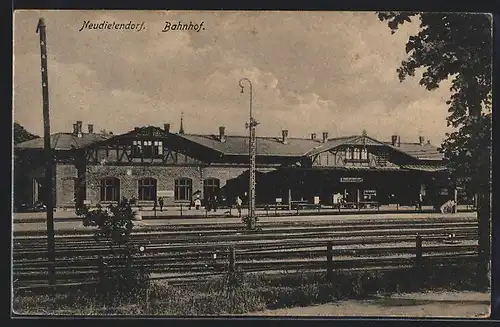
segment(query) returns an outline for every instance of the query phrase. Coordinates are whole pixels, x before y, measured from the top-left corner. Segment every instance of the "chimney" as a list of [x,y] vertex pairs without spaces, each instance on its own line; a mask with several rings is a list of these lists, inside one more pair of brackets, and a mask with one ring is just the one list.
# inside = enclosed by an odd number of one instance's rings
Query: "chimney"
[[323,132],[322,135],[322,142],[324,143],[328,141],[328,132]]
[[423,136],[419,136],[419,143],[422,147],[423,146],[425,142],[425,138]]
[[168,133],[170,132],[170,125],[169,123],[165,123],[164,126],[164,131]]
[[282,142],[283,144],[287,144],[288,142],[288,130],[282,130]]
[[392,135],[391,138],[391,144],[394,146],[398,146],[398,144],[399,136],[397,135]]
[[82,136],[82,121],[76,121],[77,129],[77,136],[80,137]]
[[316,140],[316,133],[311,133],[311,140]]
[[78,126],[75,122],[73,125],[73,135],[76,135],[74,136],[78,135]]
[[219,129],[219,138],[220,142],[225,142],[226,138],[225,133],[225,128],[224,126],[220,126]]
[[93,124],[88,124],[88,132],[89,134],[93,134],[94,133],[93,126],[94,128]]

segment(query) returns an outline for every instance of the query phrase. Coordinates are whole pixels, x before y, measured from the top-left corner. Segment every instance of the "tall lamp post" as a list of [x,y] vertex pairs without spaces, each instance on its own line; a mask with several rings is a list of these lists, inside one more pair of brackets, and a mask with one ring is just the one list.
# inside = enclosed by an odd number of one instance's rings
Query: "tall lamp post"
[[251,81],[247,78],[243,78],[239,80],[239,85],[241,89],[241,93],[244,93],[244,86],[243,82],[247,82],[249,85],[249,122],[245,123],[245,127],[249,129],[249,155],[250,159],[249,176],[249,206],[248,217],[251,228],[255,227],[256,217],[255,211],[255,207],[256,171],[256,140],[255,127],[259,124],[252,116],[252,100],[253,95],[252,91],[252,85]]

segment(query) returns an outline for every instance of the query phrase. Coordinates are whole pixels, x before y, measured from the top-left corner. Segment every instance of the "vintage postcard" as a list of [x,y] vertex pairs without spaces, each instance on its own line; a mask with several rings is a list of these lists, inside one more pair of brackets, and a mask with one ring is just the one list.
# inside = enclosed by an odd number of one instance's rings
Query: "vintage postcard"
[[13,125],[13,172],[12,316],[34,315],[281,316],[489,317],[490,309],[492,15],[474,13],[251,11],[79,11],[20,10],[14,12]]

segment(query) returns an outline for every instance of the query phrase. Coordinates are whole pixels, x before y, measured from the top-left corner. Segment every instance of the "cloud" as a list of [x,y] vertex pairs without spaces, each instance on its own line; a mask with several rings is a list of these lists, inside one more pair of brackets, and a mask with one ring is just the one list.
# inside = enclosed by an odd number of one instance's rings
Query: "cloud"
[[[415,139],[419,131],[438,144],[445,136],[447,110],[445,102],[449,95],[447,86],[431,92],[418,85],[418,78],[412,78],[400,83],[395,70],[405,57],[404,46],[408,36],[418,30],[418,22],[406,24],[395,35],[371,12],[203,12],[48,11],[42,13],[46,20],[49,57],[49,78],[52,132],[71,131],[73,120],[80,120],[94,124],[97,129],[105,129],[120,133],[141,125],[171,123],[174,131],[178,126],[180,113],[184,112],[186,131],[194,133],[216,133],[218,126],[225,125],[229,134],[246,134],[244,125],[248,118],[248,89],[241,95],[238,83],[245,76],[253,82],[253,113],[261,124],[258,128],[259,135],[279,135],[281,129],[288,129],[291,136],[306,137],[312,132],[330,131],[330,135],[356,134],[366,127],[370,135],[386,139],[397,129],[403,138]],[[41,97],[38,35],[34,33],[38,17],[37,11],[19,11],[14,16],[14,117],[29,130],[41,135],[43,127],[41,119]],[[85,21],[145,22],[145,31],[78,31]],[[161,32],[166,21],[204,23],[206,30],[198,32]]]

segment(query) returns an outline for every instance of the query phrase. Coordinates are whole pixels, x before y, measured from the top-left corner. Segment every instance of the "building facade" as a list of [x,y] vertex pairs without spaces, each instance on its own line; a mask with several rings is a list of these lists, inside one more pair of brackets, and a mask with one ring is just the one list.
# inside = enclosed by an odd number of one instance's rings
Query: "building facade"
[[[118,135],[94,133],[92,124],[83,132],[82,121],[74,123],[72,133],[58,133],[50,136],[54,157],[54,205],[58,208],[72,208],[85,204],[90,205],[116,203],[123,197],[136,199],[139,206],[152,207],[160,196],[166,205],[189,204],[196,195],[203,200],[215,195],[231,204],[238,195],[245,201],[248,189],[248,136],[227,136],[224,127],[219,127],[218,133],[211,135],[201,135],[171,132],[169,123],[162,128],[151,126],[137,128],[127,133]],[[364,132],[359,135],[331,138],[325,133],[318,139],[314,133],[308,138],[290,138],[286,129],[277,137],[257,137],[257,181],[256,204],[288,203],[292,201],[318,202],[330,206],[338,193],[350,203],[358,204],[365,201],[387,203],[414,204],[421,193],[426,204],[441,204],[445,198],[453,197],[452,188],[442,156],[435,147],[421,137],[417,143],[403,143],[397,135],[389,142],[381,142],[370,137]],[[43,202],[47,189],[44,185],[43,139],[39,138],[15,145],[15,166],[14,197],[15,205]]]

